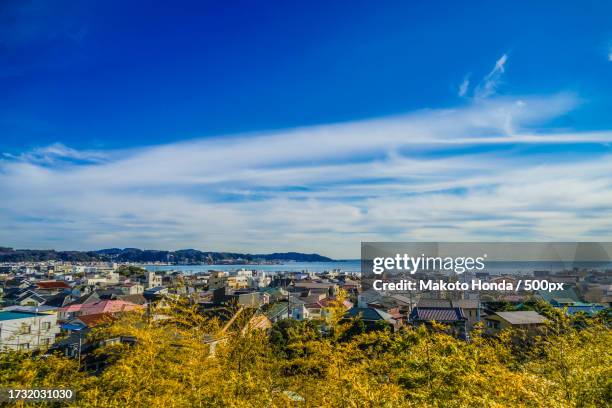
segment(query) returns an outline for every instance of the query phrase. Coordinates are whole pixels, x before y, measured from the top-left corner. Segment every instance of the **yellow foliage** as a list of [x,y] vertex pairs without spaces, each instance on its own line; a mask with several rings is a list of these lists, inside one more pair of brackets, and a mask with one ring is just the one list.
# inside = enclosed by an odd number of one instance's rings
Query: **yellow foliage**
[[57,356],[43,358],[14,353],[0,354],[0,380],[3,386],[24,388],[67,387],[75,390],[78,398],[68,406],[79,407],[462,407],[603,407],[609,402],[612,390],[611,356],[612,330],[603,324],[592,322],[585,328],[576,329],[568,322],[560,322],[552,333],[524,344],[511,332],[494,339],[483,337],[477,329],[469,342],[461,341],[440,330],[403,328],[400,332],[378,331],[340,338],[342,324],[334,308],[340,313],[341,295],[333,306],[329,324],[335,325],[330,334],[325,336],[318,332],[315,325],[295,322],[287,328],[282,345],[262,330],[222,332],[219,321],[204,318],[194,307],[178,302],[148,313],[130,313],[91,334],[91,339],[103,339],[122,335],[137,338],[135,346],[117,345],[107,346],[97,352],[108,360],[108,366],[98,375],[79,371],[75,360]]

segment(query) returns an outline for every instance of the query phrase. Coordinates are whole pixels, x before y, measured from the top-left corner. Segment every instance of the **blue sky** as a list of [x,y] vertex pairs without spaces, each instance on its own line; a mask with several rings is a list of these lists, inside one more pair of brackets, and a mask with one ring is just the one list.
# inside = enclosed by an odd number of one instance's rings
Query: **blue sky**
[[612,232],[610,148],[612,123],[612,5],[608,2],[386,2],[175,2],[153,6],[146,2],[54,2],[4,1],[0,7],[0,186],[6,193],[0,205],[0,242],[4,246],[70,249],[128,246],[155,248],[195,248],[259,252],[283,250],[316,251],[337,257],[356,257],[360,240],[408,240],[611,239]]

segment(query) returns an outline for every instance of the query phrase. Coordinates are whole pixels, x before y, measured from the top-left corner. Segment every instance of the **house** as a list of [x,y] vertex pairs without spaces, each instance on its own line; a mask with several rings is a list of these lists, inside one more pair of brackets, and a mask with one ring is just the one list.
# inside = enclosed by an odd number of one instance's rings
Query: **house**
[[289,305],[291,313],[292,318],[299,321],[306,320],[310,318],[310,311],[306,308],[306,304],[298,298],[294,297],[290,297],[289,301]]
[[91,329],[100,325],[113,322],[113,321],[117,320],[117,317],[111,313],[99,313],[97,314],[83,315],[75,318],[71,320],[66,324],[62,325],[63,329],[72,331],[77,330],[82,330]]
[[236,291],[233,293],[226,296],[230,299],[236,299],[238,305],[250,307],[258,307],[269,302],[269,296],[265,293],[256,292],[250,291]]
[[143,294],[135,294],[133,295],[116,295],[113,299],[120,300],[121,300],[139,305],[145,305],[147,302]]
[[383,295],[382,293],[373,289],[369,289],[362,292],[357,296],[358,303],[357,301],[357,306],[361,308],[366,308],[369,304],[379,300]]
[[212,271],[212,272],[208,280],[208,286],[210,290],[213,290],[221,288],[226,286],[227,279],[228,275],[228,273],[224,271]]
[[354,295],[358,294],[361,288],[361,282],[359,281],[349,279],[345,279],[342,283],[341,281],[341,287],[349,293]]
[[287,302],[277,302],[269,305],[267,309],[264,313],[272,323],[276,323],[276,322],[289,317],[288,307]]
[[592,303],[576,302],[562,303],[556,304],[558,303],[554,300],[550,303],[555,307],[561,309],[565,311],[567,315],[573,315],[577,313],[583,313],[590,316],[599,312],[606,309],[606,306],[598,304]]
[[123,295],[136,295],[144,293],[144,286],[140,284],[133,282],[123,282],[125,283],[105,287],[104,290],[99,290],[98,292],[102,298],[105,295],[113,294],[118,296]]
[[226,284],[229,288],[236,289],[244,289],[249,287],[249,280],[246,276],[240,275],[236,276],[230,276],[226,278]]
[[42,294],[56,294],[63,291],[70,290],[71,286],[67,282],[63,281],[52,280],[50,281],[38,281],[34,283],[35,286],[38,292]]
[[498,277],[492,278],[491,277],[490,282],[494,284],[503,284],[508,283],[512,285],[512,287],[516,287],[518,283],[518,279],[514,277],[508,276],[500,276]]
[[281,288],[269,287],[265,287],[267,288],[260,288],[259,291],[260,293],[264,293],[268,295],[269,303],[272,303],[277,302],[281,300],[286,299],[287,295],[287,292]]
[[388,314],[394,319],[395,319],[398,325],[402,325],[405,321],[407,316],[407,311],[401,310],[395,301],[391,297],[385,296],[378,300],[373,302],[368,303],[367,306],[373,308],[377,310],[383,311]]
[[[325,319],[329,314],[329,310],[336,298],[324,298],[319,300],[307,302],[306,301],[305,306],[309,313],[310,319]],[[353,305],[350,301],[346,300],[341,303],[345,310],[347,310],[353,307]]]
[[578,302],[579,298],[574,288],[569,288],[565,289],[552,291],[548,291],[541,290],[537,292],[537,295],[544,300],[550,303],[555,299],[559,303]]
[[457,307],[421,307],[417,306],[411,313],[409,319],[413,325],[418,326],[423,324],[429,326],[434,322],[440,323],[448,326],[452,334],[461,338],[467,339],[468,328],[467,325],[468,320],[465,316],[461,308]]
[[7,306],[15,305],[24,306],[40,306],[45,303],[46,299],[44,297],[32,290],[27,288],[10,288],[5,290],[3,298],[3,304]]
[[[145,289],[148,289],[156,287],[162,286],[163,282],[163,280],[162,276],[158,275],[154,272],[150,271],[145,272],[145,273],[143,282],[145,286]],[[136,294],[134,293],[128,293],[131,294]]]
[[267,330],[272,327],[272,323],[270,319],[266,315],[257,313],[253,315],[253,316],[243,328],[241,331],[242,334],[255,330]]
[[57,321],[57,316],[52,313],[41,313],[13,310],[15,311],[0,311],[0,350],[34,350],[48,347],[53,344],[57,335],[60,331]]
[[345,318],[360,318],[364,323],[367,330],[375,330],[386,326],[391,327],[395,332],[399,327],[399,323],[390,315],[384,311],[369,307],[362,308],[358,307],[353,307],[347,311]]
[[481,321],[482,313],[480,301],[475,299],[458,299],[456,300],[452,300],[452,306],[460,308],[463,314],[467,319],[467,327],[468,331],[473,330],[475,324]]
[[254,307],[258,307],[269,302],[270,298],[267,293],[250,290],[234,290],[224,287],[213,290],[213,295],[212,297],[213,303],[217,305],[234,301],[241,306]]
[[445,308],[449,309],[453,307],[450,299],[446,299],[430,298],[420,298],[417,303],[416,308]]
[[612,285],[606,284],[608,283],[600,283],[584,284],[581,291],[585,302],[599,303],[603,303],[610,304],[610,300],[612,295]]
[[83,304],[94,303],[100,301],[101,299],[98,292],[94,291],[83,293],[76,291],[77,292],[73,295],[78,297],[66,305],[67,306],[75,304]]
[[133,282],[126,282],[124,283],[113,287],[121,291],[123,295],[133,295],[142,294],[144,291],[144,286],[140,284]]
[[106,313],[116,313],[141,309],[143,307],[133,303],[120,300],[101,300],[93,303],[73,304],[58,309],[58,319],[62,321],[66,321],[76,317],[93,314]]
[[322,293],[333,296],[337,293],[338,285],[334,283],[313,281],[299,281],[295,282],[293,286],[296,291],[308,291],[313,294],[316,293]]
[[74,300],[73,295],[69,292],[61,292],[47,298],[44,304],[46,306],[57,308],[63,307],[68,305]]
[[4,286],[5,290],[10,288],[14,288],[23,289],[30,287],[30,283],[26,277],[22,276],[16,276],[11,279],[7,280],[4,282]]
[[548,319],[534,311],[513,311],[511,312],[496,312],[485,317],[486,334],[494,335],[507,328],[522,329],[534,334],[548,322]]

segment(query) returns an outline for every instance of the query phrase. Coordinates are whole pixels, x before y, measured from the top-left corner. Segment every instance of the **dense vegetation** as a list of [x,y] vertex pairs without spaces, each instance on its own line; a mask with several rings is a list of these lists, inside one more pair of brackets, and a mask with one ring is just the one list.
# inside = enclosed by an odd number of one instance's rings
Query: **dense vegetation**
[[137,262],[141,263],[152,262],[169,262],[181,264],[196,263],[210,263],[230,261],[234,262],[239,261],[249,262],[258,261],[284,261],[317,262],[331,261],[331,259],[317,254],[306,254],[293,252],[268,254],[248,254],[221,252],[208,252],[191,249],[173,251],[157,250],[143,250],[135,248],[128,248],[122,249],[116,248],[85,252],[77,251],[65,251],[20,249],[16,250],[12,248],[0,247],[0,262],[37,262],[50,260],[76,262],[108,261],[121,262]]
[[[92,338],[105,338],[121,334],[134,336],[139,340],[135,346],[119,345],[107,346],[97,352],[109,361],[107,368],[97,375],[78,370],[75,360],[57,356],[43,358],[14,353],[0,355],[0,383],[8,387],[68,387],[77,390],[78,399],[70,404],[75,407],[372,407],[604,407],[612,400],[612,363],[610,349],[612,334],[606,317],[572,319],[555,310],[545,311],[554,320],[544,335],[530,339],[517,332],[507,332],[499,338],[487,338],[476,332],[469,343],[447,335],[442,326],[433,330],[404,328],[397,334],[387,330],[346,335],[355,322],[344,322],[334,313],[330,320],[328,334],[322,335],[316,322],[283,321],[268,331],[256,330],[221,333],[219,321],[203,318],[193,307],[174,305],[164,312],[170,319],[154,321],[145,315],[129,314],[111,325],[92,332]],[[210,356],[209,340],[212,333],[220,340],[214,356]]]
[[118,274],[125,277],[130,277],[130,278],[139,276],[143,275],[147,272],[146,269],[137,266],[129,265],[121,265],[114,271]]

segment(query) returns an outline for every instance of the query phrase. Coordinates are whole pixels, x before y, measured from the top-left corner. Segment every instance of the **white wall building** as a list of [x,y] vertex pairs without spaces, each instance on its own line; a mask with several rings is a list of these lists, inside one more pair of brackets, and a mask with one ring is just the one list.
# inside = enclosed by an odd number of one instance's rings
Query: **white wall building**
[[60,329],[57,323],[57,314],[38,313],[21,311],[0,311],[0,351],[9,349],[12,350],[33,350],[48,347],[54,343],[56,337],[59,333]]
[[163,282],[162,276],[158,275],[154,272],[148,270],[145,274],[145,289],[149,289],[155,287],[162,286],[162,282]]

